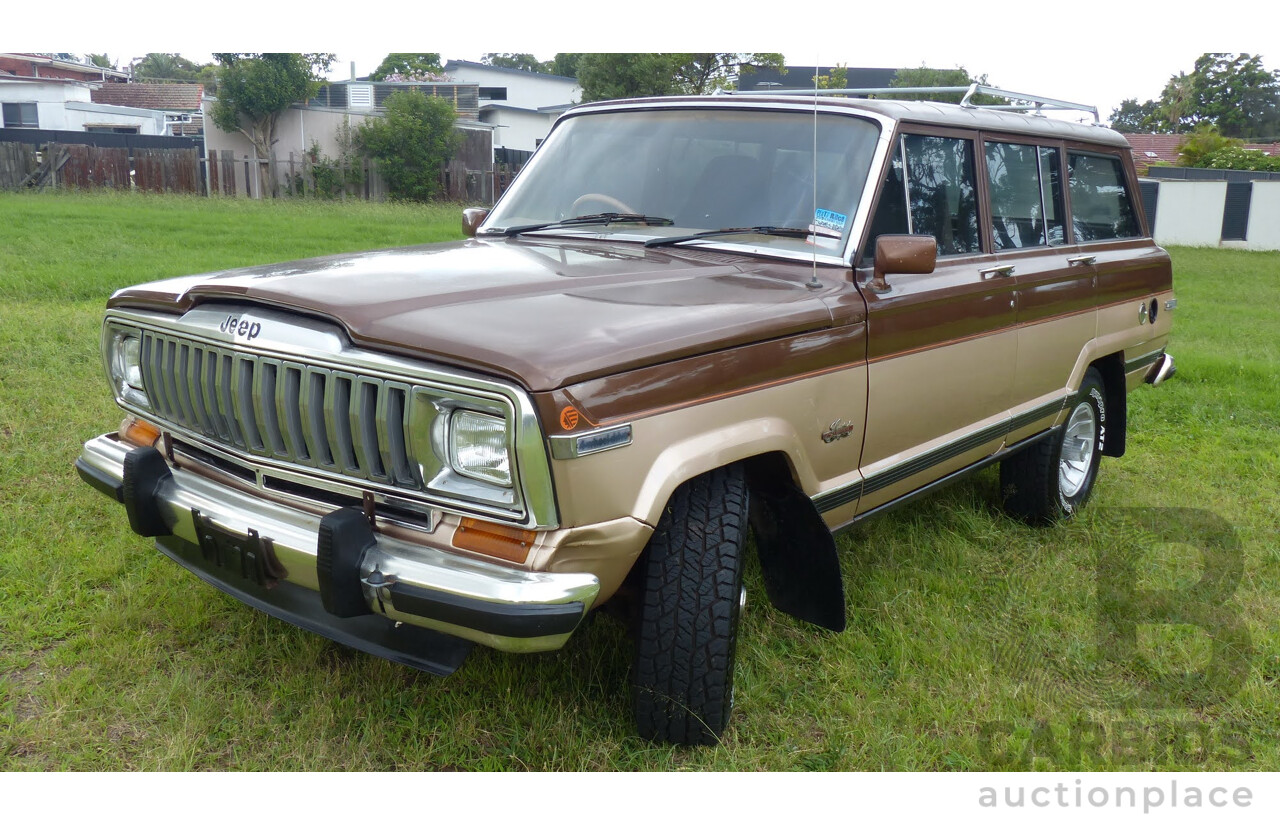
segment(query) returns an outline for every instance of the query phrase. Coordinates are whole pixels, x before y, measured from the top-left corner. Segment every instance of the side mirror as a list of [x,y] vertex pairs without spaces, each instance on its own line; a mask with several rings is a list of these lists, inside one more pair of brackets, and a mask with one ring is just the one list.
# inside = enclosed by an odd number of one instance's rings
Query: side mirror
[[464,234],[468,237],[475,237],[478,228],[488,216],[489,212],[488,209],[472,207],[464,209],[462,215],[462,227]]
[[879,293],[887,292],[890,288],[885,276],[890,273],[899,274],[925,274],[932,273],[936,267],[937,243],[933,236],[919,235],[882,235],[877,238],[874,259],[873,276],[869,285],[872,291]]

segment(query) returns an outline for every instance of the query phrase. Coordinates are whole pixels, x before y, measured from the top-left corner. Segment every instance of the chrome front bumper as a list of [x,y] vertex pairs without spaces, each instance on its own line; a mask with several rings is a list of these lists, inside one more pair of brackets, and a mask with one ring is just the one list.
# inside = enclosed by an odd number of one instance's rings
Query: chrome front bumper
[[[512,568],[373,532],[348,509],[321,516],[272,502],[167,463],[153,448],[135,448],[108,434],[87,442],[75,467],[86,482],[125,505],[135,532],[156,537],[161,550],[211,583],[247,603],[313,631],[391,659],[404,660],[370,644],[353,643],[404,623],[511,652],[545,651],[562,647],[600,593],[599,579],[588,573],[546,573]],[[303,616],[297,608],[267,609],[279,591],[291,593],[289,601],[310,600]],[[376,632],[366,628],[374,618],[378,623]]]

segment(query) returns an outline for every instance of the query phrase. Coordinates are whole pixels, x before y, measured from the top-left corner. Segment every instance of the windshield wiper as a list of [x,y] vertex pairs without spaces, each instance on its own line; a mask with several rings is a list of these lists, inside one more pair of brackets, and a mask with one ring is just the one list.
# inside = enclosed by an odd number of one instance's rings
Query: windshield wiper
[[597,225],[609,225],[615,223],[642,223],[647,225],[668,226],[674,224],[670,218],[649,216],[641,214],[629,213],[607,212],[542,223],[509,227],[490,233],[507,237],[512,237],[523,233],[552,228]]
[[813,234],[812,230],[790,227],[759,226],[755,227],[728,228],[704,231],[692,234],[655,238],[649,240],[644,243],[645,248],[674,245],[690,241],[713,237],[741,234],[754,234],[801,238],[806,238]]

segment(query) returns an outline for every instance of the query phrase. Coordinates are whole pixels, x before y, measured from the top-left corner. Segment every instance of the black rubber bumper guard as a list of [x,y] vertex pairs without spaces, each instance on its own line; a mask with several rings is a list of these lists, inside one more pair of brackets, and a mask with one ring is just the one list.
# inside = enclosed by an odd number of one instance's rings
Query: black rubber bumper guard
[[[85,482],[124,505],[134,533],[156,539],[157,549],[207,583],[269,615],[358,650],[437,675],[449,675],[463,663],[474,642],[426,628],[397,622],[371,612],[364,598],[360,577],[360,560],[378,538],[359,509],[345,507],[322,517],[317,542],[317,573],[319,593],[277,577],[278,568],[271,551],[271,539],[252,533],[246,537],[228,533],[193,511],[200,538],[198,545],[171,534],[156,502],[157,493],[172,473],[161,452],[151,447],[139,447],[125,454],[123,479],[120,483],[78,459],[75,467]],[[526,605],[498,604],[397,582],[390,585],[391,603],[399,612],[502,636],[529,638],[571,632],[581,622],[584,604]]]

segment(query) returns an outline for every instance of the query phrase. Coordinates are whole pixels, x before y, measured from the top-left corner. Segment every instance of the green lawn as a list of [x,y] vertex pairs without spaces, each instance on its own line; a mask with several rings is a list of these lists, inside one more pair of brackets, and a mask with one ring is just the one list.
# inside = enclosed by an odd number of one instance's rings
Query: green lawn
[[[202,584],[130,532],[121,508],[81,483],[71,467],[83,441],[115,426],[122,416],[109,400],[98,352],[100,309],[112,290],[144,279],[349,250],[459,238],[459,209],[368,204],[0,194],[0,768],[101,770],[274,769],[622,769],[826,770],[831,769],[1280,769],[1280,548],[1280,254],[1175,249],[1177,378],[1131,394],[1129,455],[1105,461],[1094,501],[1077,523],[1047,531],[1025,527],[999,515],[994,468],[840,537],[850,629],[834,635],[798,623],[768,607],[756,567],[748,566],[749,601],[739,653],[735,719],[720,748],[659,748],[634,736],[624,687],[630,651],[619,624],[600,616],[557,653],[519,657],[477,648],[460,672],[442,680],[357,653],[270,619]],[[1172,623],[1138,614],[1134,650],[1109,656],[1101,645],[1099,584],[1120,581],[1140,592],[1174,590]],[[1221,515],[1240,543],[1222,545],[1208,513]],[[1206,525],[1209,532],[1186,544],[1187,529]]]

